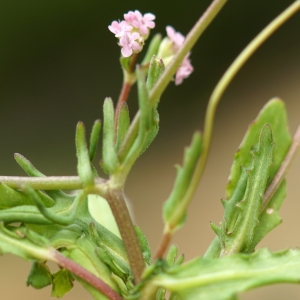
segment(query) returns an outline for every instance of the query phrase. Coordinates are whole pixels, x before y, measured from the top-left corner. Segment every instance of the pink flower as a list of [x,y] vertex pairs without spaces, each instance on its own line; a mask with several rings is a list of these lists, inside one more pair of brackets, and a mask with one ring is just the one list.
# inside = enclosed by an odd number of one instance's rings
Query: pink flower
[[124,36],[125,32],[127,32],[131,31],[133,27],[130,25],[125,21],[117,22],[118,21],[113,21],[111,25],[109,26],[108,27],[111,32],[115,34],[116,37],[120,37]]
[[121,52],[124,57],[128,57],[132,55],[133,51],[137,51],[141,50],[141,46],[140,45],[136,40],[140,38],[140,34],[136,32],[130,33],[132,32],[126,32],[120,39],[119,45],[122,47]]
[[166,27],[167,34],[170,39],[174,44],[175,51],[176,50],[178,50],[182,45],[185,39],[185,37],[180,33],[175,31],[173,27],[169,26]]
[[150,13],[146,13],[144,16],[137,10],[134,12],[130,11],[126,14],[124,14],[124,18],[128,23],[133,25],[135,28],[139,28],[141,35],[147,36],[149,34],[149,30],[148,28],[152,29],[156,26],[155,25],[154,21],[155,17],[154,15]]
[[187,78],[193,71],[194,70],[192,65],[191,64],[189,57],[190,53],[188,53],[188,54],[184,59],[182,63],[178,69],[175,76],[175,85],[178,85],[182,83],[183,81],[183,79]]

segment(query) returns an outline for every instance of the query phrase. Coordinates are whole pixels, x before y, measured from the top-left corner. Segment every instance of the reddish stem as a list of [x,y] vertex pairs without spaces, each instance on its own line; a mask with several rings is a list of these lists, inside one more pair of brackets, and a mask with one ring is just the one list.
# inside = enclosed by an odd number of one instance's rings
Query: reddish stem
[[165,232],[167,233],[164,233],[158,248],[155,253],[154,258],[157,259],[162,258],[171,240],[172,235],[171,234],[170,232]]
[[[127,102],[128,96],[132,85],[130,82],[126,82],[125,78],[123,84],[116,107],[115,114],[115,130],[116,130],[118,122],[118,118],[120,109],[123,102]],[[129,74],[133,73],[137,57],[137,54],[134,54],[131,59],[129,68],[128,72]]]
[[99,278],[75,262],[64,256],[59,252],[54,250],[54,258],[56,263],[60,266],[68,270],[88,283],[99,291],[107,297],[112,300],[122,300],[122,297],[107,284]]

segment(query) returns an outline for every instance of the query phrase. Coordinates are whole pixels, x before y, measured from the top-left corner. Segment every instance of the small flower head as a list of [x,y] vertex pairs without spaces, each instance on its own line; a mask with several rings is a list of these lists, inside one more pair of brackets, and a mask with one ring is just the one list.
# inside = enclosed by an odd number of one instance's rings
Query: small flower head
[[[175,31],[173,27],[167,25],[166,29],[167,33],[167,37],[164,38],[161,43],[159,49],[157,56],[163,59],[165,66],[167,66],[173,58],[180,48],[184,42],[185,38],[181,33]],[[178,85],[182,83],[183,79],[187,78],[193,71],[193,68],[190,61],[189,57],[190,53],[188,53],[184,59],[182,63],[178,69],[175,75],[175,84]]]
[[111,25],[109,26],[108,27],[111,32],[115,34],[115,37],[121,38],[120,37],[124,36],[125,32],[129,32],[134,28],[125,21],[117,22],[119,21],[113,21]]
[[154,21],[155,17],[152,13],[147,13],[143,16],[138,10],[134,11],[130,11],[126,14],[123,15],[125,20],[119,21],[113,21],[111,25],[107,27],[119,39],[119,45],[122,47],[121,52],[124,57],[128,57],[135,53],[139,52],[143,49],[144,41],[149,37],[149,30],[155,27]]
[[144,36],[148,36],[149,34],[149,28],[152,29],[156,26],[155,25],[154,21],[155,17],[154,15],[150,13],[146,13],[144,16],[137,10],[134,12],[131,11],[126,14],[124,14],[124,19],[129,23],[127,24],[132,24],[134,27],[139,29],[141,35]]
[[122,47],[121,52],[124,57],[128,57],[132,55],[133,51],[139,52],[141,50],[141,46],[138,41],[138,40],[140,37],[139,33],[135,32],[131,33],[132,32],[126,32],[120,39],[119,45]]

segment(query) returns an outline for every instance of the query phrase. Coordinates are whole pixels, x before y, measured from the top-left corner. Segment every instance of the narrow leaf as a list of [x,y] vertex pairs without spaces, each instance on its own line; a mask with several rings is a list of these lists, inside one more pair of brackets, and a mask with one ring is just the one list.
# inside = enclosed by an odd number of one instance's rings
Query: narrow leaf
[[109,174],[112,174],[116,169],[118,165],[118,160],[114,142],[115,129],[114,128],[114,110],[113,103],[111,99],[112,98],[106,98],[104,102],[103,111],[104,116],[103,129],[103,153],[102,151],[104,168]]
[[84,124],[80,121],[77,125],[76,134],[76,146],[78,163],[77,168],[78,173],[81,180],[84,186],[91,186],[94,184],[94,180],[93,173],[91,166],[89,152],[88,150],[86,141]]
[[126,102],[122,102],[119,112],[118,118],[117,129],[116,149],[116,151],[118,151],[123,141],[128,129],[130,125],[130,120],[128,106]]
[[96,154],[97,147],[98,145],[99,137],[101,129],[101,122],[100,120],[96,120],[93,125],[90,138],[89,157],[91,162],[93,161]]
[[193,175],[196,163],[201,153],[202,149],[202,141],[200,133],[196,132],[193,137],[191,145],[185,151],[184,156],[183,167],[177,166],[177,175],[172,192],[167,200],[164,204],[163,209],[163,214],[164,220],[170,231],[173,231],[178,228],[182,225],[185,219],[186,214],[187,204],[182,201],[188,190],[191,179]]

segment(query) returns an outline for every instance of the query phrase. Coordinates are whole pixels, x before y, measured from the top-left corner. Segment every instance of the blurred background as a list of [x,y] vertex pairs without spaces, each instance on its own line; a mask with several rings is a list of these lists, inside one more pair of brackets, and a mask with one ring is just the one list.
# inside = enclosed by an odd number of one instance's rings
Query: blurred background
[[[152,34],[159,32],[165,34],[165,26],[170,25],[185,35],[211,2],[210,0],[192,1],[153,1],[63,0],[40,1],[36,0],[1,0],[0,5],[0,120],[0,175],[25,175],[14,161],[13,154],[18,152],[30,159],[37,168],[48,175],[76,175],[76,160],[74,140],[76,122],[84,121],[89,132],[95,119],[102,118],[102,105],[105,97],[110,96],[116,102],[122,83],[122,74],[119,64],[120,49],[117,45],[117,40],[107,27],[114,20],[123,19],[123,14],[137,9],[143,13],[150,12],[156,15],[156,26]],[[243,0],[230,0],[225,6],[216,19],[205,32],[193,50],[191,57],[195,72],[177,88],[172,82],[161,99],[159,110],[161,118],[160,133],[147,152],[140,157],[128,179],[126,192],[132,203],[137,223],[148,237],[152,249],[156,250],[163,228],[161,207],[171,190],[175,176],[174,165],[182,162],[184,147],[188,145],[195,130],[202,130],[206,105],[213,88],[232,61],[261,30],[293,1]],[[176,233],[173,241],[189,259],[203,254],[214,236],[209,221],[220,222],[223,211],[220,200],[225,194],[225,188],[233,156],[249,124],[256,116],[262,106],[272,97],[281,97],[286,103],[291,134],[295,132],[300,120],[300,34],[300,13],[298,13],[273,35],[246,64],[236,77],[224,95],[218,109],[211,151],[204,176],[190,207],[186,225]],[[300,246],[300,200],[299,177],[300,160],[298,156],[290,170],[288,176],[288,196],[280,211],[284,222],[260,244],[274,250]],[[31,264],[8,254],[0,258],[0,283],[1,299],[50,299],[51,288],[38,291],[24,285]],[[264,288],[241,295],[241,299],[300,299],[300,287],[295,285],[281,285],[274,287]],[[64,299],[91,299],[78,283]],[[135,86],[130,95],[128,103],[133,117],[137,108]]]

